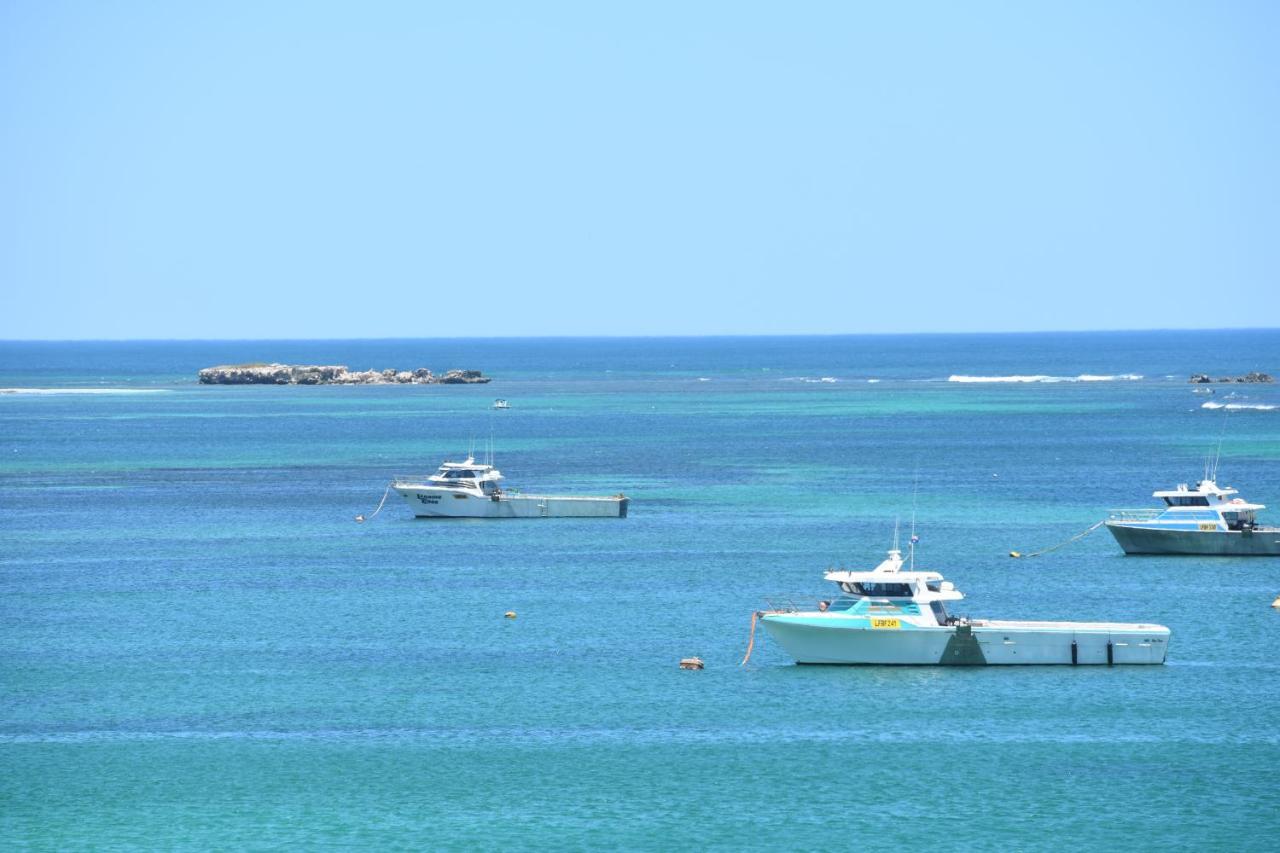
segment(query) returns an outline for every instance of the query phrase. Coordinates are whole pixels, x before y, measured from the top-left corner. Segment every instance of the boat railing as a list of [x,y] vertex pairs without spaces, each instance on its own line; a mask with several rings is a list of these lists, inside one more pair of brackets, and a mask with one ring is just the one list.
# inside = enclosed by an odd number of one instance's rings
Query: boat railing
[[1149,521],[1158,517],[1163,514],[1165,510],[1158,508],[1144,508],[1140,509],[1112,509],[1108,510],[1108,520],[1125,521]]
[[786,596],[777,596],[765,599],[766,609],[771,612],[786,613],[822,611],[829,609],[836,610],[845,610],[853,603],[853,599],[841,596],[826,599],[808,598],[798,598]]

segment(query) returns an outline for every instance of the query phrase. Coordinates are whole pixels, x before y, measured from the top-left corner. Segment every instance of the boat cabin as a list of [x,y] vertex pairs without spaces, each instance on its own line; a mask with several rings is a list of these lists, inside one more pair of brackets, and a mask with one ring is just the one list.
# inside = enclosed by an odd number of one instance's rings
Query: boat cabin
[[950,625],[956,620],[947,612],[945,602],[963,600],[963,594],[937,572],[900,570],[903,563],[900,552],[895,549],[875,570],[862,572],[835,570],[827,572],[824,577],[838,586],[843,594],[835,600],[826,603],[825,610],[835,612],[844,611],[851,615],[865,615],[884,618],[932,616],[936,625]]
[[448,488],[458,488],[475,489],[488,493],[495,491],[503,476],[492,465],[477,463],[469,456],[464,462],[445,462],[434,475],[427,478],[432,485]]
[[1176,489],[1156,491],[1152,496],[1164,500],[1166,509],[1158,518],[1168,521],[1178,521],[1192,519],[1215,521],[1221,520],[1228,530],[1250,530],[1256,525],[1256,510],[1266,509],[1264,505],[1250,503],[1235,496],[1239,491],[1231,487],[1221,488],[1213,480],[1203,479],[1192,489],[1186,483],[1180,484]]

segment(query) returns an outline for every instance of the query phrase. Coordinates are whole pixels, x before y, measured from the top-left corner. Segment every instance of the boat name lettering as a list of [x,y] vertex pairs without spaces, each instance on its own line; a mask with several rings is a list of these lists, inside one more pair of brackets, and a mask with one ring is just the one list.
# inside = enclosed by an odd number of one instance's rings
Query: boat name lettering
[[896,630],[901,628],[900,620],[896,618],[873,617],[870,621],[871,629],[885,629]]
[[438,495],[428,495],[418,494],[417,497],[419,501],[425,504],[438,504],[440,499]]

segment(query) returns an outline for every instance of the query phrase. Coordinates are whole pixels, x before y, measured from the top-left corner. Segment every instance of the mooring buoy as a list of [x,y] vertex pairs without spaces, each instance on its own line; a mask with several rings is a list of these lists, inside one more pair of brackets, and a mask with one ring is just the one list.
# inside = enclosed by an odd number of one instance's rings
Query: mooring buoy
[[516,612],[512,610],[505,611],[504,618],[509,619],[515,619],[517,616]]
[[1280,597],[1278,597],[1272,602],[1271,607],[1273,608],[1280,609]]

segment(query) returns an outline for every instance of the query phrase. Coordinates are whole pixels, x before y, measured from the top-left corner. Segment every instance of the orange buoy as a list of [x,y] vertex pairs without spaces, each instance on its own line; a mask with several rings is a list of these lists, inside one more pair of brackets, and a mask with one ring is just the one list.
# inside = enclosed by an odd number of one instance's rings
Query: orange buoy
[[510,610],[505,612],[504,618],[509,619],[515,619],[517,616],[516,612]]
[[703,670],[705,665],[702,659],[696,657],[682,658],[679,665],[681,669],[692,670]]

